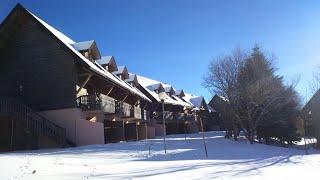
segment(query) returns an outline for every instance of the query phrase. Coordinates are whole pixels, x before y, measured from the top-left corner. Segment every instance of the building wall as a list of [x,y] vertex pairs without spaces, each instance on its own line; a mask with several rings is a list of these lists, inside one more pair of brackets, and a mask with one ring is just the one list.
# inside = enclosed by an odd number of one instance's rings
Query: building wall
[[219,97],[218,96],[214,96],[212,100],[210,101],[209,105],[215,109],[216,110],[218,114],[216,115],[217,116],[218,123],[220,126],[220,130],[229,130],[233,128],[233,123],[232,123],[235,116],[232,112],[230,108],[228,103],[223,100]]
[[71,108],[76,106],[75,97],[76,77],[74,61],[72,57],[59,45],[55,39],[46,32],[47,31],[21,10],[15,12],[9,19],[0,32],[0,40],[3,47],[0,51],[0,82],[4,87],[0,88],[0,96],[11,97],[15,97],[21,99],[26,104],[35,110],[43,110],[67,108]]
[[99,144],[103,144],[105,143],[104,134],[104,124],[99,122],[91,122],[86,120],[80,119],[82,120],[78,120],[76,125],[77,127],[77,145],[82,145]]
[[66,135],[68,140],[76,144],[77,144],[77,138],[76,138],[78,133],[76,129],[77,120],[78,122],[81,118],[82,117],[81,110],[77,108],[68,108],[66,109],[51,110],[45,111],[39,111],[38,113],[40,114],[49,120],[60,126],[65,128],[66,130]]
[[97,122],[92,122],[82,119],[83,115],[81,110],[77,108],[70,108],[66,109],[52,110],[47,111],[43,111],[37,112],[49,120],[66,129],[66,135],[68,140],[78,145],[100,144],[104,144],[104,127],[103,123]]
[[[302,117],[307,123],[307,132],[306,132],[308,135],[315,136],[319,142],[319,148],[320,146],[320,110],[319,112],[320,106],[320,91],[319,89],[316,93],[310,100],[303,109],[302,112]],[[310,110],[311,112],[311,117],[309,114]]]

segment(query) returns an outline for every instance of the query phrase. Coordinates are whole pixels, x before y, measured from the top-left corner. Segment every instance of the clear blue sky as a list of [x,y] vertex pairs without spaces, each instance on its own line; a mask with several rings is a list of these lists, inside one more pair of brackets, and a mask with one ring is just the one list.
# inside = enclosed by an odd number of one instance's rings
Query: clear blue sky
[[260,44],[264,50],[277,56],[277,65],[280,73],[288,81],[296,76],[301,74],[301,80],[297,88],[302,97],[309,97],[310,93],[306,90],[312,78],[312,73],[320,63],[320,1],[288,1],[268,0],[263,1],[245,0],[207,0],[142,0],[86,1],[74,0],[30,1],[0,0],[0,22],[18,2],[55,27],[76,41],[96,39],[99,48],[103,55],[114,55],[119,65],[127,65],[129,71],[169,83],[179,89],[181,88],[189,92],[210,98],[209,92],[201,86],[203,76],[207,70],[208,65],[215,57],[229,53],[236,45],[244,48],[250,48],[256,43]]

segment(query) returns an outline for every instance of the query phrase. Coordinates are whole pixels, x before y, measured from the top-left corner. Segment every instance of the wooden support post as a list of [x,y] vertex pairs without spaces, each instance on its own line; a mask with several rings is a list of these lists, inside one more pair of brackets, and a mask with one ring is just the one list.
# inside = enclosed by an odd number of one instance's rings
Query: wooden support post
[[14,135],[14,130],[15,126],[14,119],[11,119],[11,137],[10,142],[11,140],[10,145],[11,151],[15,150],[14,149],[13,147]]
[[122,120],[122,140],[125,141],[126,141],[125,132],[125,123],[123,119]]
[[165,155],[167,151],[166,148],[166,125],[165,121],[164,106],[164,100],[162,100],[162,111],[163,125],[163,135],[164,147]]
[[121,102],[123,102],[127,99],[128,95],[129,94],[125,95],[125,96]]
[[148,151],[149,157],[151,155],[151,151],[150,144],[148,144],[148,126],[146,121],[145,126],[146,135],[145,133],[146,144],[148,145]]
[[208,158],[207,148],[205,140],[204,132],[202,119],[200,116],[200,122],[202,134],[202,138],[205,151],[206,158]]
[[185,120],[184,124],[184,128],[185,140],[186,141],[187,137],[186,133],[187,134],[186,128],[187,130],[186,125],[187,127],[187,121]]
[[110,96],[109,95],[112,91],[114,88],[114,87],[113,85],[106,95],[106,96]]
[[85,80],[81,85],[77,91],[76,94],[78,95],[82,89],[88,82],[91,78],[92,76],[92,74],[89,74]]
[[138,122],[135,123],[136,127],[136,141],[139,141],[139,137],[138,128]]

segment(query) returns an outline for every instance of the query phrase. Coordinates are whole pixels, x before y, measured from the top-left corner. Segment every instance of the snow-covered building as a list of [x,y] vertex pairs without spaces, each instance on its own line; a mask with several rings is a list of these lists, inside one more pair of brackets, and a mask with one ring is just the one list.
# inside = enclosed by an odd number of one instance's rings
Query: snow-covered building
[[[124,129],[124,122],[131,121],[143,121],[148,116],[142,116],[147,113],[141,108],[152,101],[135,87],[126,81],[126,68],[117,67],[114,58],[101,56],[95,40],[76,42],[48,24],[37,16],[18,4],[10,13],[2,23],[0,27],[0,68],[0,80],[5,86],[0,89],[0,115],[0,126],[8,128],[2,129],[0,137],[4,137],[8,149],[18,149],[42,147],[56,145],[64,146],[66,141],[73,145],[101,144],[107,142],[111,136],[119,135],[120,139],[125,139],[125,132],[117,130],[114,134],[115,125],[111,122],[119,122]],[[12,132],[15,136],[8,136]]]
[[212,111],[203,98],[186,93],[182,90],[177,90],[171,85],[142,76],[130,73],[126,66],[118,66],[115,57],[102,55],[95,40],[81,41],[75,41],[53,27],[23,7],[19,3],[0,25],[0,82],[6,86],[0,89],[0,133],[1,141],[5,142],[5,149],[22,149],[53,146],[65,146],[66,142],[72,145],[100,144],[122,140],[141,139],[146,137],[151,138],[155,135],[155,126],[159,129],[162,122],[162,99],[165,106],[165,117],[167,121],[167,133],[178,133],[193,132],[198,130],[196,117],[193,110],[203,108],[207,111]]
[[317,145],[319,149],[320,147],[320,110],[319,112],[320,106],[320,88],[310,99],[305,105],[302,110],[301,113],[302,117],[306,123],[307,130],[306,132],[308,136],[311,136],[316,138],[318,143]]
[[235,116],[233,112],[231,111],[230,106],[228,99],[222,96],[216,95],[214,95],[209,103],[209,106],[217,113],[214,113],[214,117],[212,118],[215,125],[219,126],[220,130],[227,130],[231,131],[233,127],[232,126],[233,123],[231,122],[234,120]]
[[[192,111],[196,106],[189,102],[184,99],[185,95],[184,90],[176,90],[172,85],[159,81],[139,75],[137,75],[138,82],[139,84],[139,88],[148,98],[152,100],[152,104],[150,112],[153,112],[153,117],[156,121],[156,123],[161,124],[162,122],[162,104],[161,97],[164,104],[165,115],[166,121],[166,127],[167,133],[176,133],[193,132],[198,131],[198,126],[196,122],[194,111]],[[161,128],[160,126],[156,126],[157,128]],[[163,132],[159,130],[155,132]]]
[[102,58],[95,61],[99,64],[105,69],[110,72],[113,72],[118,71],[118,66],[117,66],[115,58],[112,56],[102,56],[104,57],[100,57]]

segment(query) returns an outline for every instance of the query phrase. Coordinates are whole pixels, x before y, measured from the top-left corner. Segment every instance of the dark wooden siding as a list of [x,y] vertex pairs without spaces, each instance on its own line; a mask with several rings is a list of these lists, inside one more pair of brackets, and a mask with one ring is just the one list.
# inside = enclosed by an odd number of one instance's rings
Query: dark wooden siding
[[[0,96],[11,97],[16,97],[23,100],[25,103],[35,110],[45,110],[75,107],[75,94],[76,78],[74,60],[55,39],[28,14],[19,9],[7,18],[5,26],[3,23],[0,33],[0,38],[5,36],[5,41],[1,40],[2,47],[0,51]],[[19,86],[21,85],[22,87],[21,92]]]

